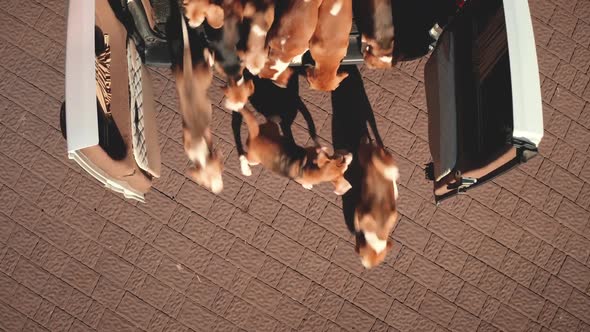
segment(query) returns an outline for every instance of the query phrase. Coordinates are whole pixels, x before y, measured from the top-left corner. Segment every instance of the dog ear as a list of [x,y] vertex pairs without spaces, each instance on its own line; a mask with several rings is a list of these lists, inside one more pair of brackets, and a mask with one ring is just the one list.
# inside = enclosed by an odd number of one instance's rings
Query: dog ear
[[249,80],[245,82],[246,86],[248,90],[248,96],[250,96],[254,93],[255,89],[255,87],[253,81],[254,80]]
[[320,149],[317,156],[315,163],[321,168],[326,165],[327,162],[328,164],[329,158],[326,152],[322,149]]
[[224,12],[223,8],[219,6],[214,4],[210,4],[207,9],[206,14],[207,21],[209,25],[215,29],[218,29],[222,27],[224,22]]

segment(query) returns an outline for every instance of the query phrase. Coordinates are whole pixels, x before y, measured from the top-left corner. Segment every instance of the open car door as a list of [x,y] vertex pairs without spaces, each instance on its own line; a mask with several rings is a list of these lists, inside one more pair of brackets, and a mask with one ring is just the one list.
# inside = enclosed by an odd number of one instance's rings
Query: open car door
[[67,139],[68,157],[76,162],[87,172],[110,189],[122,193],[125,197],[143,201],[145,193],[150,189],[152,178],[160,175],[160,152],[157,134],[155,107],[149,73],[144,67],[134,44],[128,37],[125,28],[116,17],[107,1],[69,1],[66,59],[66,94],[61,116],[62,132]]
[[484,183],[536,155],[538,146],[543,136],[542,102],[535,44],[529,8],[527,0],[468,0],[463,8],[446,26],[425,68],[425,83],[428,112],[428,126],[429,144],[433,162],[426,166],[426,176],[434,182],[434,195],[437,202]]

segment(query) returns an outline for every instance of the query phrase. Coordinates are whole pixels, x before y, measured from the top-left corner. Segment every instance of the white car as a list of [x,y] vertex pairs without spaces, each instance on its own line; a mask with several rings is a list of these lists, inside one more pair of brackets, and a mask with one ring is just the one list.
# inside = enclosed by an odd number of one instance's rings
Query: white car
[[434,195],[437,202],[460,192],[475,187],[528,160],[537,154],[537,149],[543,136],[543,122],[540,83],[533,29],[527,0],[468,0],[463,7],[444,29],[425,68],[425,87],[427,99],[429,144],[433,162],[426,167],[427,178],[434,181]]
[[76,162],[86,171],[109,188],[122,194],[127,198],[143,201],[145,193],[151,188],[152,178],[160,176],[160,152],[157,134],[155,107],[149,73],[143,66],[141,56],[122,23],[118,20],[107,1],[69,1],[66,60],[66,89],[65,104],[62,108],[62,131],[67,138],[68,157]]
[[[432,162],[426,166],[426,177],[434,182],[434,197],[437,202],[484,183],[535,156],[543,134],[542,105],[536,51],[530,13],[527,0],[392,0],[396,27],[396,51],[400,61],[415,59],[433,50],[425,68],[425,85],[428,113],[428,133]],[[70,1],[68,20],[66,71],[66,112],[62,123],[76,123],[67,127],[68,151],[70,157],[107,186],[131,198],[143,201],[143,194],[149,190],[152,178],[160,175],[160,160],[153,99],[149,74],[143,65],[169,66],[172,57],[164,30],[179,19],[178,8],[171,9],[169,0],[121,0],[99,1]],[[99,86],[104,86],[104,54],[95,51],[107,34],[110,51],[110,107],[105,106],[104,93]],[[342,64],[362,64],[361,42],[358,31],[352,28],[348,55]],[[313,62],[307,54],[296,67]],[[426,30],[436,23],[429,37]],[[95,34],[95,22],[102,32]]]

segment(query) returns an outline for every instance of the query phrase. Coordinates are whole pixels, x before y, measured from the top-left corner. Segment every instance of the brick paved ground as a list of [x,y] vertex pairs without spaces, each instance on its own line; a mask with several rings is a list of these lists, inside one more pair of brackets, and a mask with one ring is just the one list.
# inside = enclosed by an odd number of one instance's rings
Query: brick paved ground
[[[177,111],[175,86],[166,71],[153,72],[164,163],[163,174],[147,197],[147,204],[132,204],[104,189],[65,158],[65,143],[58,130],[58,109],[64,93],[65,0],[37,1],[0,0],[0,274],[0,331],[81,331],[97,329],[103,331],[291,331],[499,331],[590,331],[590,152],[590,0],[531,0],[542,84],[546,130],[540,157],[473,192],[435,207],[421,167],[428,160],[422,60],[385,72],[362,71],[384,139],[397,156],[402,171],[400,210],[403,216],[394,233],[395,249],[385,265],[367,273],[360,265],[343,222],[340,202],[325,186],[311,192],[258,168],[252,178],[242,178],[232,147],[229,113],[215,108],[215,132],[218,145],[227,155],[226,189],[218,198],[182,176],[187,165],[180,143],[180,116]],[[330,104],[328,95],[303,90],[323,139],[330,140]],[[214,90],[213,101],[219,105],[222,95]],[[296,127],[295,134],[305,137],[302,127]]]

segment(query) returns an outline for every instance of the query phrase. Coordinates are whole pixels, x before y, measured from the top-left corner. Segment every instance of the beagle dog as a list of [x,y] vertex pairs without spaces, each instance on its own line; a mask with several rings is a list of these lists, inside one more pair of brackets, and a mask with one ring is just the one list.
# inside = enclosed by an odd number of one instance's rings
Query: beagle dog
[[301,177],[294,179],[305,188],[311,190],[313,186],[325,182],[331,182],[334,186],[334,193],[338,195],[343,195],[353,186],[344,178],[344,174],[352,161],[353,157],[351,153],[336,153],[331,156],[327,154],[327,149],[323,148],[307,148],[307,159],[313,162],[305,164]]
[[311,88],[316,90],[325,91],[334,91],[348,75],[346,72],[338,73],[338,69],[343,58],[346,56],[349,43],[349,36],[352,25],[352,0],[324,0],[319,8],[319,19],[312,37],[310,41],[310,53],[315,62],[314,67],[308,68],[307,74],[307,78]]
[[246,45],[246,49],[239,52],[240,57],[244,63],[249,72],[254,75],[258,75],[263,68],[266,62],[269,50],[266,42],[267,34],[271,27],[274,20],[275,6],[273,0],[248,0],[244,7],[243,15],[245,20],[249,23],[248,28],[248,33]]
[[261,164],[266,168],[280,175],[293,179],[300,177],[303,173],[303,169],[307,162],[307,151],[292,141],[281,134],[279,125],[271,120],[259,125],[252,111],[244,108],[239,111],[243,117],[248,129],[248,138],[246,142],[247,152],[240,156],[240,161],[242,173],[247,176],[251,175],[250,165],[256,165]]
[[209,64],[227,80],[227,86],[223,88],[225,99],[224,105],[228,110],[236,111],[242,108],[247,102],[249,97],[253,92],[254,87],[251,80],[244,78],[244,65],[239,55],[239,48],[243,38],[242,36],[244,27],[243,21],[244,9],[244,5],[243,1],[237,0],[216,0],[224,14],[222,27],[217,28],[207,23],[203,24],[206,38],[206,42],[213,55]]
[[212,80],[212,73],[207,61],[211,56],[210,51],[196,47],[201,51],[197,53],[196,62],[193,66],[193,57],[189,40],[189,35],[186,22],[181,18],[183,42],[182,65],[173,66],[183,123],[183,139],[185,152],[193,164],[188,171],[188,175],[198,183],[216,193],[221,192],[223,188],[222,173],[223,166],[220,154],[212,150],[212,144],[210,126],[212,115],[212,107],[207,92]]
[[310,41],[317,25],[319,10],[322,0],[287,0],[282,2],[277,2],[277,19],[271,28],[267,39],[269,48],[268,60],[259,75],[262,78],[267,78],[272,80],[279,86],[284,87],[286,86],[293,71],[289,68],[289,64],[296,58],[302,57],[305,52],[310,48]]
[[195,28],[199,27],[206,19],[208,24],[217,29],[223,25],[224,13],[223,9],[218,5],[213,3],[209,0],[183,0],[184,11],[190,27]]
[[377,266],[383,261],[393,245],[389,237],[398,220],[398,214],[396,206],[396,201],[399,195],[397,184],[399,177],[399,170],[392,156],[384,148],[373,143],[361,143],[358,154],[362,172],[361,191],[360,200],[355,208],[354,223],[356,234],[356,241],[355,250],[359,255],[364,268],[371,268]]
[[394,40],[395,31],[393,21],[392,8],[392,4],[391,0],[354,0],[354,11],[358,26],[361,33],[362,49],[365,64],[370,68],[387,68],[391,67],[393,62]]

